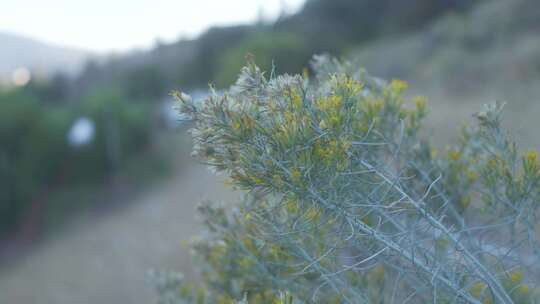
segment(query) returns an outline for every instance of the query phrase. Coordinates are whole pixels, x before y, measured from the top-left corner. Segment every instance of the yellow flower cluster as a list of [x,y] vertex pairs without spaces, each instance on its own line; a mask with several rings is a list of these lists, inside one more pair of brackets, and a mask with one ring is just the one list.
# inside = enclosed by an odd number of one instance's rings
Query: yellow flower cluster
[[538,173],[539,170],[540,172],[540,164],[538,158],[538,152],[535,150],[530,150],[524,155],[523,159],[524,163],[524,170],[529,171],[534,174],[534,173]]
[[392,91],[396,93],[400,93],[408,89],[409,86],[408,83],[402,80],[396,79],[395,79],[391,81],[390,87]]

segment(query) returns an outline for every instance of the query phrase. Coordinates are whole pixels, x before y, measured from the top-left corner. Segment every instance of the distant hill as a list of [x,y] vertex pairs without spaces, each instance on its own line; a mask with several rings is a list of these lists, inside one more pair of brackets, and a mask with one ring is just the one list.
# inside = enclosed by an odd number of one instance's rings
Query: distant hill
[[396,77],[405,79],[414,83],[416,87],[431,88],[448,95],[456,95],[487,94],[497,98],[504,98],[510,100],[523,99],[540,95],[540,3],[536,0],[492,0],[483,2],[463,14],[450,14],[436,20],[421,30],[405,35],[382,37],[371,43],[350,51],[348,56],[355,59],[360,66],[364,66],[371,74],[386,78]]
[[4,32],[0,32],[0,78],[8,77],[17,67],[25,67],[40,75],[49,76],[57,72],[73,75],[81,70],[86,60],[92,56],[90,52],[83,50],[52,45],[30,38],[14,34]]
[[403,2],[390,0],[307,0],[303,8],[291,15],[285,15],[270,23],[261,22],[253,24],[211,28],[193,40],[181,40],[174,43],[157,45],[153,50],[126,54],[95,64],[88,65],[74,86],[76,94],[84,94],[94,88],[106,85],[124,89],[129,97],[155,99],[166,94],[173,88],[187,90],[204,88],[209,82],[215,84],[217,88],[227,87],[235,80],[247,53],[253,54],[257,63],[266,70],[270,70],[274,62],[278,73],[293,73],[300,72],[307,66],[313,54],[326,53],[341,56],[349,49],[370,43],[383,35],[409,33],[421,29],[441,16],[450,12],[461,13],[468,10],[475,2],[467,0],[412,0]]
[[103,57],[98,60],[91,60],[84,68],[83,73],[70,85],[75,97],[83,95],[97,87],[112,86],[123,89],[130,98],[150,98],[154,99],[168,94],[172,89],[190,89],[204,87],[212,80],[212,76],[218,67],[216,62],[224,51],[238,44],[250,34],[256,31],[256,26],[231,26],[229,27],[217,27],[211,28],[200,37],[196,39],[182,39],[174,43],[158,44],[150,51],[133,51],[115,56]]
[[[45,95],[55,91],[54,100],[80,100],[83,96],[108,88],[120,91],[128,98],[136,100],[159,100],[168,94],[172,89],[193,90],[204,88],[211,82],[218,89],[226,88],[235,81],[248,53],[254,55],[257,64],[268,71],[275,67],[275,73],[299,73],[306,67],[314,54],[327,53],[340,57],[360,46],[368,46],[382,37],[407,35],[422,30],[440,18],[450,13],[460,15],[470,10],[473,5],[484,1],[456,0],[413,0],[400,2],[392,0],[306,0],[305,5],[295,14],[283,15],[273,22],[267,22],[211,28],[194,39],[182,39],[173,43],[158,43],[152,50],[136,51],[92,60],[85,64],[81,74],[74,79],[57,78],[38,90]],[[65,55],[55,55],[51,61],[70,59]],[[80,68],[77,64],[62,63],[59,65]]]

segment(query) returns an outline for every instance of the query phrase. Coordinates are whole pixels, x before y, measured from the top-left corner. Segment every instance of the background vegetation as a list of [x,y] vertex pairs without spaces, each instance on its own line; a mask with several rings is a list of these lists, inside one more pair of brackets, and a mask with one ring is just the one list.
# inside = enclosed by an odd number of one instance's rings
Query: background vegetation
[[[103,184],[103,178],[118,173],[134,156],[151,149],[152,137],[156,127],[153,119],[152,106],[144,102],[131,101],[116,90],[97,90],[76,103],[58,104],[41,102],[39,96],[28,90],[18,89],[0,93],[0,146],[4,148],[0,149],[0,202],[0,235],[5,236],[18,228],[25,229],[19,225],[27,226],[43,221],[43,214],[59,219],[59,215],[68,213],[65,209],[71,210],[84,207],[84,201],[74,197],[72,202],[58,206],[59,202],[49,201],[52,194],[63,189],[72,189],[87,184]],[[78,147],[69,143],[68,134],[74,123],[83,116],[93,121],[96,127],[93,139],[86,145]],[[47,209],[56,210],[56,214],[48,214]]]
[[[113,174],[126,163],[126,159],[143,151],[155,136],[155,126],[159,125],[155,114],[171,90],[180,87],[185,90],[205,88],[208,83],[213,83],[219,88],[225,88],[233,82],[248,53],[252,54],[264,69],[270,70],[275,62],[279,73],[302,72],[313,54],[327,52],[337,55],[346,55],[359,46],[367,45],[381,37],[403,35],[426,27],[439,17],[449,13],[463,14],[471,8],[471,1],[408,1],[406,5],[395,1],[309,0],[299,13],[281,17],[273,23],[260,22],[252,25],[212,28],[194,40],[183,40],[170,44],[160,44],[152,51],[121,56],[99,63],[90,61],[79,76],[73,77],[60,74],[49,79],[33,81],[24,88],[0,92],[2,123],[0,140],[2,144],[1,157],[2,194],[0,236],[18,228],[19,223],[45,191],[71,187],[75,184],[95,182]],[[83,116],[91,118],[97,126],[95,141],[88,147],[73,149],[67,146],[66,134],[75,119]]]

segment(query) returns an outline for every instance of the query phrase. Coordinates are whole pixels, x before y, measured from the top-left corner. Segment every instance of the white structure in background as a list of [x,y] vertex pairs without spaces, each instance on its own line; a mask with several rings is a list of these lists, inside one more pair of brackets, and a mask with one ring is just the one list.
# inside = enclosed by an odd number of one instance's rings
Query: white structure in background
[[31,73],[29,69],[25,67],[19,67],[12,72],[12,82],[14,86],[23,86],[27,85],[30,81],[32,77]]
[[74,122],[69,131],[67,135],[68,142],[70,146],[77,147],[83,146],[89,144],[93,140],[95,133],[95,125],[93,121],[87,117],[80,117]]

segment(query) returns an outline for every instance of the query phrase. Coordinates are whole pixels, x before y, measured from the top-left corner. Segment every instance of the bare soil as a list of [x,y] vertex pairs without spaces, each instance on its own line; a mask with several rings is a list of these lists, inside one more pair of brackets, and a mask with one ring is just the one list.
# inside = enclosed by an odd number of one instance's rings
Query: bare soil
[[111,212],[83,218],[73,222],[55,236],[38,245],[22,257],[11,259],[15,262],[0,270],[0,303],[38,303],[42,304],[105,303],[156,303],[156,297],[151,285],[146,280],[147,272],[152,269],[177,270],[193,277],[194,271],[190,253],[184,243],[201,229],[195,210],[196,205],[204,199],[232,201],[237,195],[225,188],[219,178],[185,155],[181,155],[183,166],[177,175],[145,192],[126,207],[113,209]]

